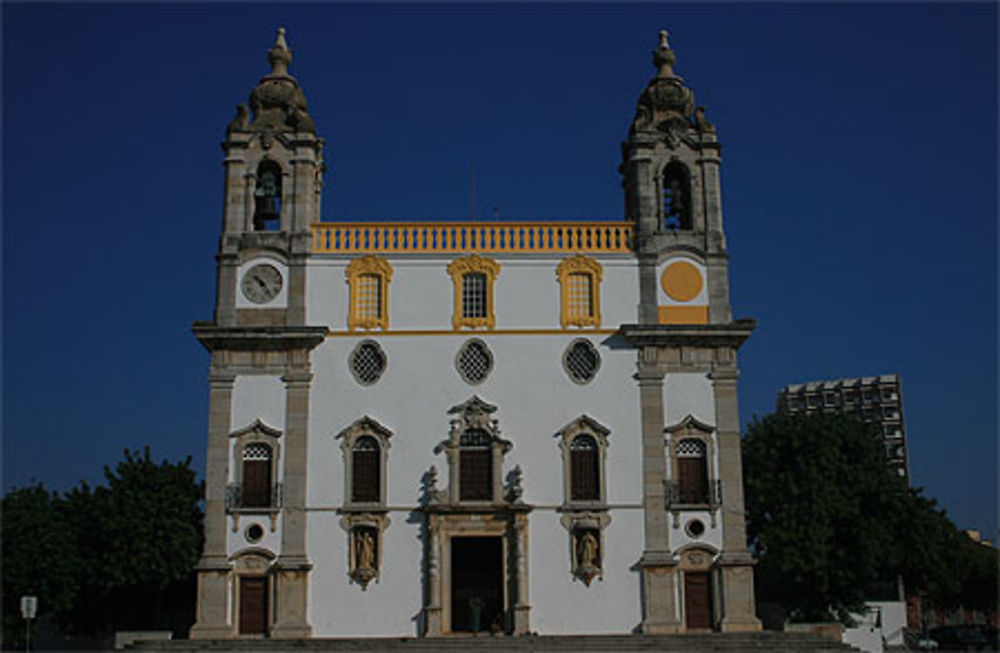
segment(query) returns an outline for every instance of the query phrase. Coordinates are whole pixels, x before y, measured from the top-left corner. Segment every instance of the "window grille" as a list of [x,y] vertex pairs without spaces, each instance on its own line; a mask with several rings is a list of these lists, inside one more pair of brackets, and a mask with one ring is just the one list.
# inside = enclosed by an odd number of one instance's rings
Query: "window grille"
[[271,449],[268,445],[261,443],[252,443],[245,446],[243,450],[243,461],[269,461],[271,458]]
[[695,439],[687,439],[679,441],[676,447],[679,495],[681,504],[708,504],[710,499],[707,469],[706,445],[703,441]]
[[384,372],[386,365],[386,356],[377,343],[370,341],[364,341],[358,345],[352,353],[349,362],[351,370],[357,381],[363,385],[370,385],[376,382]]
[[598,450],[597,442],[590,435],[579,435],[571,441],[569,448],[571,461],[571,500],[578,501],[600,501],[600,488]]
[[249,508],[269,507],[271,503],[270,489],[271,479],[271,449],[268,445],[261,443],[250,443],[243,448],[242,493],[242,506]]
[[486,344],[478,340],[471,340],[464,344],[458,355],[456,363],[459,373],[466,382],[472,384],[477,384],[486,379],[492,369],[493,363],[493,358]]
[[706,448],[705,443],[700,440],[692,439],[686,439],[679,442],[676,449],[676,454],[679,458],[688,457],[705,457],[706,453]]
[[380,498],[380,452],[378,442],[372,436],[361,436],[354,444],[352,456],[352,502],[378,502]]
[[564,355],[564,367],[573,382],[582,384],[591,381],[598,371],[600,363],[600,356],[589,340],[580,339],[573,342]]
[[466,318],[487,318],[487,276],[482,273],[468,273],[462,276],[462,316]]
[[568,309],[570,318],[590,318],[594,315],[593,298],[593,276],[588,273],[571,273],[568,278]]
[[460,490],[460,500],[492,500],[492,468],[491,439],[489,434],[481,429],[467,429],[460,437],[460,472],[459,476]]
[[382,316],[381,293],[381,277],[376,274],[363,274],[358,277],[356,291],[356,317],[360,322],[380,320]]

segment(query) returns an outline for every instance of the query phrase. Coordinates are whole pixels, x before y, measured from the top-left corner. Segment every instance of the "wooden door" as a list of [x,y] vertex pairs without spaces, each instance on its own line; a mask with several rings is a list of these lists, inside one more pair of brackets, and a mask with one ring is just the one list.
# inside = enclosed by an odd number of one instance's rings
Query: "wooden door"
[[251,508],[270,507],[270,481],[271,469],[270,460],[245,460],[243,464],[243,507]]
[[682,504],[709,504],[708,491],[708,481],[704,457],[684,457],[677,460],[678,467],[680,499]]
[[242,577],[239,582],[240,592],[239,627],[239,633],[245,635],[267,635],[268,612],[267,577]]
[[711,596],[710,573],[698,572],[685,572],[684,577],[686,625],[688,629],[711,629],[712,625],[711,612]]

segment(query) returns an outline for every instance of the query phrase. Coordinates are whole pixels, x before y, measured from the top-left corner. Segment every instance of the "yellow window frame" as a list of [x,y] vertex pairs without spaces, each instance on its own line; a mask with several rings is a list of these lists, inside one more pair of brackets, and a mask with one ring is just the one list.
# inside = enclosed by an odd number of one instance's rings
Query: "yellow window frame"
[[[556,270],[556,275],[559,281],[561,289],[561,326],[565,329],[571,326],[600,328],[601,322],[600,284],[603,276],[603,268],[599,262],[592,258],[582,255],[575,255],[562,260]],[[571,285],[571,276],[578,274],[587,275],[590,279],[591,305],[590,315],[583,315],[573,312],[572,308]]]
[[[496,325],[496,319],[494,307],[494,283],[500,272],[500,266],[496,261],[473,254],[453,261],[448,265],[447,270],[453,281],[454,295],[453,317],[452,322],[454,329],[469,328],[483,328],[494,329]],[[484,275],[486,279],[486,317],[466,317],[463,313],[463,279],[465,274],[479,273]]]
[[[362,329],[388,329],[389,324],[388,313],[388,286],[393,274],[393,268],[385,259],[371,255],[354,259],[347,267],[345,273],[350,289],[350,304],[348,316],[348,326],[349,330]],[[362,278],[368,275],[378,277],[378,308],[377,315],[364,314],[362,310],[362,294],[361,290]]]

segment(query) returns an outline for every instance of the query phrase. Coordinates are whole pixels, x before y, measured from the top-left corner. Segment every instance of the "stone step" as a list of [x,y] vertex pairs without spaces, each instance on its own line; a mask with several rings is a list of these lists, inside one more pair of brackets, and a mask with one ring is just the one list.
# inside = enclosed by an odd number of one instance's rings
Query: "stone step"
[[560,635],[507,637],[486,635],[482,636],[431,638],[320,638],[304,640],[248,639],[230,640],[181,640],[136,642],[125,649],[145,653],[203,653],[233,651],[264,652],[300,651],[304,653],[338,653],[342,652],[395,653],[434,651],[463,651],[470,650],[498,653],[559,652],[584,651],[588,653],[625,653],[638,651],[753,653],[767,651],[777,653],[842,653],[856,650],[848,645],[810,634],[765,632],[748,634],[644,635],[608,635],[580,636]]

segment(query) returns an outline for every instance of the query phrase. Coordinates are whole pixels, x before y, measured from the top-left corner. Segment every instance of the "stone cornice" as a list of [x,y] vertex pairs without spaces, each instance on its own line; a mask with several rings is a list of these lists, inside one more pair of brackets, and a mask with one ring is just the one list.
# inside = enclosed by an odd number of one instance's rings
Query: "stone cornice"
[[249,327],[220,327],[208,322],[195,322],[192,326],[192,332],[209,352],[224,350],[249,351],[264,351],[311,350],[325,340],[328,328],[308,326],[297,327],[279,326]]
[[756,319],[740,319],[727,324],[685,325],[667,325],[663,324],[647,325],[628,324],[620,327],[619,332],[629,343],[637,347],[648,346],[667,346],[712,347],[727,346],[737,348],[747,339],[756,327]]

